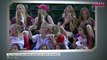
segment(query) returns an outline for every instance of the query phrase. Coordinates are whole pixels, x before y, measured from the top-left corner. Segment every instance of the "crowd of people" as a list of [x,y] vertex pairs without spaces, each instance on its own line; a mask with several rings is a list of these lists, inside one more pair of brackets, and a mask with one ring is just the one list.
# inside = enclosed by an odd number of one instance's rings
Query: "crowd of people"
[[49,9],[48,9],[47,5],[43,4],[36,6],[38,9],[37,13],[38,13],[37,17],[33,18],[28,14],[24,5],[22,4],[18,4],[16,8],[16,14],[10,21],[9,38],[9,50],[13,50],[11,51],[18,50],[60,50],[65,49],[63,50],[70,49],[92,49],[94,47],[95,43],[95,20],[90,16],[90,12],[87,7],[83,7],[80,11],[79,18],[77,19],[75,11],[71,4],[66,7],[61,15],[63,17],[56,18],[60,20],[58,20],[57,24],[55,24],[51,16],[47,14]]

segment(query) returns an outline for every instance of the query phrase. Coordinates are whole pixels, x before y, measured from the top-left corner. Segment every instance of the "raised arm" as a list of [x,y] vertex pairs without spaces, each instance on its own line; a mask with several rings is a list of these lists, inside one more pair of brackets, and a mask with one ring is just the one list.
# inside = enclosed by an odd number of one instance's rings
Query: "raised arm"
[[50,24],[54,24],[52,17],[49,15],[48,16],[48,20]]
[[68,38],[66,30],[62,27],[64,26],[60,26],[61,33],[64,33],[65,37]]
[[33,24],[31,28],[33,29],[37,29],[37,27],[38,17],[36,17]]
[[92,39],[93,36],[94,38],[94,35],[91,25],[87,25],[86,27],[88,35],[88,39],[89,43],[88,44],[88,48],[91,49],[92,47],[92,42],[93,44]]

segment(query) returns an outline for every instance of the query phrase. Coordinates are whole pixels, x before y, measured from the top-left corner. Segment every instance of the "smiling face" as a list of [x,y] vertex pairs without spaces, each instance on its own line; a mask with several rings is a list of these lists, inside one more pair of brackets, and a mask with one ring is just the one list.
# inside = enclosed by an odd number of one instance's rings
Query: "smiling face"
[[46,26],[42,26],[41,28],[41,32],[44,34],[46,34],[48,32],[48,28]]
[[44,22],[41,24],[41,29],[40,30],[41,34],[47,34],[49,31],[49,27],[48,23]]
[[16,24],[12,24],[10,28],[10,35],[14,36],[18,36],[21,35],[21,29],[20,25]]
[[14,26],[12,26],[10,30],[10,34],[14,36],[15,34],[16,36],[17,32]]

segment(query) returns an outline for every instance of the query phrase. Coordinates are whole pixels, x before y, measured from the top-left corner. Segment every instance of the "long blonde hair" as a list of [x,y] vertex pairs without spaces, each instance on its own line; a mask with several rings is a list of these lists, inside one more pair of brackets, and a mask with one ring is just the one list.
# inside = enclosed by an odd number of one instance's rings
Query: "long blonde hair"
[[70,9],[71,17],[73,18],[72,21],[74,27],[76,28],[78,23],[78,21],[76,15],[76,14],[72,5],[68,5],[64,10],[64,11],[62,15],[63,19],[64,17],[69,9]]
[[76,18],[76,14],[73,7],[71,6],[73,5],[68,5],[64,10],[63,14],[66,14],[69,8],[71,11],[69,12],[72,12],[72,16]]
[[16,8],[16,17],[15,15],[16,19],[16,23],[20,25],[21,24],[17,10],[19,8],[23,9],[24,22],[26,24],[27,24],[27,20],[26,19],[28,15],[26,10],[23,4],[18,4]]

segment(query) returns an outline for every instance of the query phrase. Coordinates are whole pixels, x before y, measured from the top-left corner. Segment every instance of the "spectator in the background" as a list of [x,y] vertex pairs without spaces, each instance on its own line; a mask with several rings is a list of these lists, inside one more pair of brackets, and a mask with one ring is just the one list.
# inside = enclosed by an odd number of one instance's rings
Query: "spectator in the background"
[[[62,32],[60,33],[64,33],[67,38],[68,38],[71,43],[73,42],[72,35],[73,34],[77,33],[77,29],[78,21],[76,17],[76,15],[73,7],[71,6],[73,5],[68,5],[65,9],[62,15],[62,17],[63,18],[59,19],[58,24],[58,26],[62,26],[63,31],[64,31],[64,28],[66,32],[68,32],[66,35],[65,32],[60,31]],[[70,33],[72,34],[69,34]]]
[[85,28],[87,28],[88,36],[88,41],[89,39],[88,43],[88,47],[91,48],[92,48],[94,44],[94,39],[95,41],[94,37],[95,39],[94,35],[94,31],[95,23],[94,18],[93,20],[90,16],[90,13],[88,9],[85,7],[83,7],[80,12],[79,21],[80,21],[80,25],[84,25],[87,24],[89,25]]
[[29,26],[32,25],[33,18],[30,16],[28,14],[26,10],[24,5],[22,4],[18,4],[16,8],[16,13],[14,17],[10,20],[11,25],[15,23],[19,24],[20,26],[21,24],[21,29],[23,30],[28,29]]
[[36,6],[38,9],[37,14],[38,12],[38,15],[35,19],[35,21],[32,27],[32,28],[35,30],[31,32],[35,34],[40,33],[40,29],[42,22],[46,22],[50,24],[54,24],[53,20],[50,15],[47,14],[49,13],[47,13],[49,9],[48,8],[46,5],[42,4],[38,6]]
[[[24,47],[24,41],[23,37],[21,33],[20,25],[16,24],[12,24],[10,30],[10,35],[9,39],[10,49],[13,49],[14,45],[15,47],[17,46],[13,44],[16,44],[20,47],[17,49],[16,47],[16,50],[20,49],[23,49]],[[12,48],[12,46],[13,46],[13,47]]]

